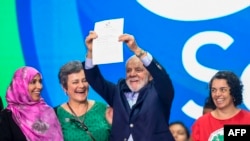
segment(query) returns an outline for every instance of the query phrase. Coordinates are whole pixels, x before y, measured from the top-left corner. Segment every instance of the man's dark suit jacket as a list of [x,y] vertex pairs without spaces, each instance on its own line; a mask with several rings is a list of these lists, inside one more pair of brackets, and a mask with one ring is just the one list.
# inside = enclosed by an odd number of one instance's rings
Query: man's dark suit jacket
[[130,91],[128,87],[125,82],[125,79],[121,79],[116,85],[110,82],[105,80],[101,74],[98,65],[90,69],[85,70],[85,62],[83,62],[84,71],[85,71],[86,78],[90,85],[109,105],[113,107],[113,120],[110,139],[112,141],[126,141],[131,133],[134,141],[175,141],[169,129],[168,125],[170,114],[171,107],[174,95],[174,89],[171,80],[169,76],[161,65],[154,59],[153,59],[149,66],[145,68],[152,74],[153,80],[139,91],[139,96],[135,105],[131,109],[123,92],[128,92]]

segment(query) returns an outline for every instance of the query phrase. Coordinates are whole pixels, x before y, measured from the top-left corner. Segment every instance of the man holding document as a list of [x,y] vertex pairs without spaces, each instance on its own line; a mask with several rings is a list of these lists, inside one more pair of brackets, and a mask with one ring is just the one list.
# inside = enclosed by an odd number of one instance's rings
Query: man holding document
[[[88,36],[86,37],[85,42],[87,49],[87,55],[84,63],[83,62],[86,79],[94,90],[103,97],[103,98],[113,109],[113,119],[110,140],[113,141],[175,141],[168,127],[171,107],[174,96],[174,89],[170,77],[162,66],[155,60],[150,53],[145,51],[137,45],[136,41],[133,35],[127,34],[122,34],[116,37],[116,42],[125,43],[135,55],[131,56],[126,63],[126,79],[120,79],[117,84],[112,83],[109,81],[104,79],[97,65],[99,63],[93,63],[94,58],[93,49],[98,50],[100,46],[92,43],[100,37],[99,35],[109,37],[96,30],[94,31],[90,31]],[[112,53],[116,55],[116,52]]]

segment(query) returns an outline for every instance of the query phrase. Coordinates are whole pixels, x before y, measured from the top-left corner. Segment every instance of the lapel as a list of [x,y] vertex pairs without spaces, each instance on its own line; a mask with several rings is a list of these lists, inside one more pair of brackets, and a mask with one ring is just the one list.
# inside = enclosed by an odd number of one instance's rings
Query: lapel
[[140,111],[142,106],[140,105],[142,105],[144,100],[148,94],[148,90],[150,83],[148,84],[139,91],[139,95],[138,98],[136,102],[133,106],[131,110],[130,117],[131,120],[135,120],[138,116],[138,114]]
[[132,120],[136,119],[138,116],[138,114],[141,109],[141,105],[142,105],[144,100],[148,94],[149,93],[148,90],[150,87],[151,84],[152,86],[152,81],[150,82],[144,87],[139,91],[139,95],[137,100],[135,104],[134,104],[131,109],[130,107],[126,97],[124,93],[127,92],[131,92],[131,91],[128,87],[125,81],[124,79],[121,83],[120,92],[123,105],[125,109],[125,110],[129,116],[129,119]]

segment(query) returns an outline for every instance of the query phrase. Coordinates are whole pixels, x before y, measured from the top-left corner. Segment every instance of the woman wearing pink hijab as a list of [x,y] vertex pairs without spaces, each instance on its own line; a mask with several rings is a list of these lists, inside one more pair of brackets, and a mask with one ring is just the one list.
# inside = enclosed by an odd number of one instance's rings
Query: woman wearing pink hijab
[[0,114],[0,141],[63,141],[62,133],[60,124],[53,109],[48,105],[46,104],[44,100],[41,96],[42,84],[42,77],[40,73],[35,69],[31,67],[26,66],[19,69],[15,72],[11,82],[7,90],[6,96],[6,100],[8,104],[6,108]]

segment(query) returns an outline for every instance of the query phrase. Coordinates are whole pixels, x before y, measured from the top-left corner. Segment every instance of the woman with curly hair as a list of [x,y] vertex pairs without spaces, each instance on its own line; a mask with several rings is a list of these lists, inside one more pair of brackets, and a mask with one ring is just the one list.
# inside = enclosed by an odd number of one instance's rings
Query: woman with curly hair
[[211,112],[202,116],[196,120],[192,127],[192,137],[191,135],[193,141],[210,141],[215,140],[224,141],[224,125],[231,124],[250,124],[250,112],[242,109],[238,107],[242,102],[243,98],[242,97],[243,86],[240,80],[237,75],[230,71],[219,71],[214,75],[210,81],[209,86],[209,99],[212,105],[216,108]]

